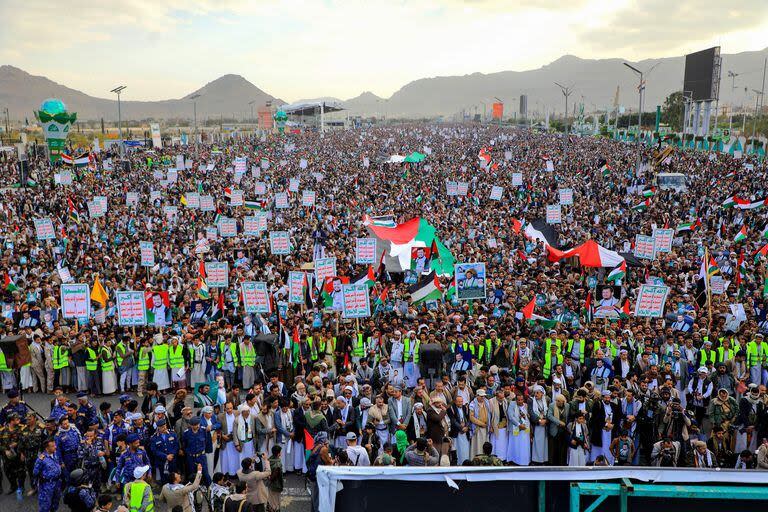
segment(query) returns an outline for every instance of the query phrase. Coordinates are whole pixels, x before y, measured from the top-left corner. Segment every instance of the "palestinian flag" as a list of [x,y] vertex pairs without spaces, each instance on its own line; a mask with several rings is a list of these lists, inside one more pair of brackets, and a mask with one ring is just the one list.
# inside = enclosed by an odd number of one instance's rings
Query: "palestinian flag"
[[351,281],[354,284],[364,284],[370,288],[373,287],[376,281],[376,277],[372,265],[369,265],[367,269],[360,274],[352,278]]
[[83,153],[81,156],[75,157],[69,154],[62,154],[61,159],[64,165],[77,167],[79,168],[88,166],[91,162],[92,159],[90,153]]
[[80,218],[79,213],[72,200],[68,196],[67,200],[68,206],[68,219],[77,224],[81,223],[80,222]]
[[764,198],[756,201],[743,200],[739,200],[735,206],[735,208],[744,210],[748,210],[760,208],[768,204],[768,198]]
[[206,277],[205,266],[204,261],[201,260],[199,264],[199,274],[197,280],[197,296],[202,300],[210,300],[210,293],[209,288],[206,281]]
[[656,192],[656,187],[652,187],[649,189],[647,189],[642,192],[643,197],[649,198],[655,196]]
[[724,209],[732,208],[733,207],[737,204],[738,198],[735,196],[731,196],[727,198],[721,203],[721,207]]
[[453,275],[455,260],[449,249],[437,238],[435,228],[423,218],[416,217],[404,223],[391,227],[378,226],[374,221],[367,224],[368,231],[372,237],[376,238],[378,250],[383,250],[386,270],[390,272],[403,272],[411,268],[411,249],[419,247],[431,247],[434,242],[438,250],[438,257],[432,268],[440,275]]
[[768,224],[766,224],[763,229],[761,233],[761,237],[764,238],[768,238]]
[[411,296],[411,302],[415,305],[428,301],[442,299],[443,294],[441,285],[437,276],[433,270],[429,275],[410,287],[408,291]]
[[746,225],[743,225],[739,232],[737,234],[734,239],[734,242],[737,243],[746,240],[747,236],[747,229]]
[[325,278],[321,292],[321,298],[323,302],[324,307],[329,308],[333,307],[333,303],[334,281],[339,280],[343,284],[350,284],[350,279],[345,276],[334,276],[332,277],[327,277]]
[[478,154],[478,158],[480,162],[481,167],[485,168],[489,166],[491,162],[491,154],[489,148],[481,148]]
[[304,429],[304,436],[305,456],[305,460],[309,461],[308,460],[314,449],[315,445],[314,440],[312,436],[309,432],[308,429]]
[[744,281],[745,281],[747,272],[745,263],[744,262],[744,255],[742,251],[739,255],[736,272],[736,284],[738,291],[738,298],[742,298],[745,294],[745,290]]
[[628,298],[626,298],[623,306],[619,314],[620,318],[621,318],[625,319],[630,318],[631,313],[630,308],[630,302]]
[[363,226],[368,226],[372,225],[382,227],[388,227],[393,228],[397,226],[393,215],[388,215],[372,217],[367,214],[364,214],[362,220]]
[[547,251],[549,261],[554,263],[566,258],[579,257],[579,264],[583,267],[596,267],[611,268],[619,266],[626,260],[621,254],[601,246],[591,239],[583,244],[567,251],[561,251],[549,246]]
[[753,253],[754,263],[757,264],[761,256],[765,258],[767,254],[768,256],[768,244],[767,242],[764,246]]
[[539,321],[543,327],[547,328],[554,327],[557,323],[557,321],[549,319],[545,317],[538,315],[534,313],[536,299],[534,295],[534,298],[524,307],[522,311],[523,317],[531,323]]
[[651,202],[649,198],[631,208],[634,211],[642,212],[647,210],[649,207]]
[[4,273],[3,284],[3,289],[8,292],[12,292],[18,290],[18,288],[14,283],[7,272]]
[[511,219],[513,230],[516,234],[520,234],[521,231],[523,227],[523,225],[521,221],[515,218]]
[[243,205],[246,209],[262,211],[263,209],[261,201],[251,200],[244,200]]
[[685,232],[692,232],[696,230],[701,224],[700,220],[697,219],[696,222],[687,222],[679,224],[676,229],[676,233]]
[[592,323],[593,318],[592,294],[590,290],[587,295],[584,306],[583,315],[587,324]]
[[613,269],[609,274],[606,279],[607,282],[614,282],[624,278],[626,274],[627,268],[626,264],[626,260],[621,262],[620,266]]
[[600,168],[600,172],[603,177],[607,177],[610,174],[611,170],[610,166],[606,163]]
[[374,304],[376,307],[383,306],[386,301],[388,298],[389,290],[389,286],[386,286],[382,291],[380,295],[375,300]]

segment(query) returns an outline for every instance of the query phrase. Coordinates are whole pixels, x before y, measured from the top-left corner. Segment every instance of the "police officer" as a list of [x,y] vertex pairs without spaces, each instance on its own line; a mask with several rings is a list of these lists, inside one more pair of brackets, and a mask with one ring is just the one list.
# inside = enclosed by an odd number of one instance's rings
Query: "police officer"
[[66,469],[66,474],[69,475],[79,464],[79,459],[78,454],[79,446],[82,441],[81,432],[71,425],[69,420],[69,416],[65,416],[59,419],[59,429],[55,436],[56,445],[59,456]]
[[6,476],[10,484],[10,488],[7,494],[12,494],[15,490],[20,500],[24,487],[25,473],[24,466],[21,460],[20,444],[22,432],[22,428],[20,425],[20,419],[17,413],[12,412],[7,415],[7,422],[4,426],[0,427],[0,452],[5,470]]
[[121,455],[118,461],[116,471],[116,476],[120,484],[124,484],[130,481],[135,469],[139,467],[149,466],[149,459],[145,450],[140,445],[139,437],[135,433],[130,433],[126,438],[126,443],[129,445],[127,450]]
[[35,413],[29,412],[26,418],[26,422],[20,442],[20,450],[24,458],[25,469],[30,478],[31,488],[26,495],[31,496],[36,491],[36,482],[32,476],[35,463],[37,456],[43,449],[43,441],[45,437],[43,425],[38,422]]
[[44,444],[44,449],[35,462],[33,470],[33,475],[36,479],[38,484],[38,504],[40,512],[55,512],[58,508],[61,491],[61,477],[62,473],[61,464],[61,460],[58,455],[55,441],[49,438]]
[[200,417],[194,416],[189,421],[190,428],[183,432],[181,442],[183,453],[185,457],[187,474],[193,474],[196,470],[197,463],[203,466],[203,476],[205,485],[210,485],[210,479],[205,451],[206,443],[206,432],[200,428]]
[[169,430],[166,419],[162,419],[157,422],[157,430],[150,440],[150,444],[153,461],[153,466],[158,477],[157,480],[164,484],[168,482],[168,478],[171,472],[177,472],[177,459],[180,448],[179,440],[175,432]]
[[20,400],[19,390],[12,389],[7,392],[7,397],[9,398],[9,402],[0,411],[0,425],[5,425],[8,420],[8,415],[11,413],[16,413],[19,418],[25,418],[29,411],[30,412],[26,404]]
[[97,419],[97,413],[96,409],[88,400],[88,393],[82,391],[77,394],[78,404],[79,406],[77,412],[76,426],[81,433],[85,432],[90,424],[92,419]]
[[72,512],[87,511],[91,511],[95,507],[97,499],[97,492],[93,489],[91,485],[85,478],[85,472],[81,469],[77,469],[72,471],[69,478],[70,484],[64,492],[64,503],[69,507]]

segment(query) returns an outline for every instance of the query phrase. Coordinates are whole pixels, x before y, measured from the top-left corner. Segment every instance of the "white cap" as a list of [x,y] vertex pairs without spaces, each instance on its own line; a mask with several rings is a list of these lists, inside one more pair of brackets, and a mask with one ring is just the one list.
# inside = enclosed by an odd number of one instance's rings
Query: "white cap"
[[134,479],[138,479],[142,478],[149,470],[151,466],[147,465],[145,466],[139,466],[135,468],[133,473]]

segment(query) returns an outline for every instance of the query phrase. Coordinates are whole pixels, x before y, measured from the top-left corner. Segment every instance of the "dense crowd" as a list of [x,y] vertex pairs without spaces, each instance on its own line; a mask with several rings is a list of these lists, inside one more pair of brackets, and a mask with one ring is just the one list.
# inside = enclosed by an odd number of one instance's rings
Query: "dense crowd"
[[[255,510],[278,510],[284,472],[304,473],[314,483],[317,465],[643,465],[768,470],[768,357],[764,247],[766,208],[725,207],[732,195],[753,203],[767,197],[765,163],[718,153],[676,151],[657,159],[658,148],[643,148],[642,166],[635,170],[635,145],[599,138],[579,138],[476,125],[405,125],[357,130],[229,139],[192,146],[95,153],[88,167],[71,169],[71,186],[53,178],[67,169],[33,152],[29,161],[36,187],[3,189],[0,205],[3,335],[0,374],[10,402],[0,413],[0,455],[11,490],[37,489],[40,511],[55,510],[60,499],[108,507],[111,492],[130,510],[147,511],[157,497],[185,510],[230,510],[244,502]],[[354,322],[321,300],[323,290],[310,281],[302,304],[288,302],[288,272],[306,270],[320,257],[335,257],[338,277],[358,276],[366,267],[355,263],[355,239],[370,236],[370,220],[384,217],[399,224],[416,217],[428,220],[457,263],[486,263],[486,300],[460,301],[453,294],[429,303],[411,303],[406,275],[374,263],[370,317]],[[616,315],[598,319],[596,292],[614,268],[585,268],[575,259],[550,262],[551,248],[568,249],[590,240],[626,256],[626,273],[612,282]],[[106,300],[93,295],[89,318],[63,319],[60,288],[64,279],[105,292]],[[137,290],[145,293],[150,326],[119,327],[115,291]],[[289,232],[291,254],[272,255],[268,235],[245,236],[243,220],[255,210],[267,212],[268,229]],[[632,316],[640,285],[647,282],[670,287],[662,318]],[[671,250],[648,259],[632,258],[635,236],[665,227],[676,229]],[[526,227],[546,218],[546,205],[558,204],[564,187],[573,190],[573,205],[564,206],[552,239],[531,236]],[[267,282],[271,313],[244,314],[241,283]],[[207,289],[200,262],[229,262],[228,288]],[[20,400],[19,393],[55,393],[48,418],[38,417]],[[726,290],[714,293],[708,277],[702,295],[699,270],[708,255]],[[0,180],[6,188],[18,179],[14,155],[0,152]],[[684,190],[656,186],[657,172],[684,173]],[[224,217],[237,220],[237,235],[226,238],[205,229]],[[52,218],[56,239],[37,240],[34,219]],[[214,196],[215,208],[207,213],[189,205],[189,193]],[[420,163],[386,163],[391,154],[426,153]],[[142,267],[139,241],[153,242],[154,263]],[[467,195],[446,195],[446,180],[468,183]],[[97,217],[88,206],[96,196],[106,196],[107,212]],[[92,398],[119,393],[119,410]],[[455,285],[450,271],[436,277],[443,291]],[[316,191],[315,205],[302,207],[302,190]],[[232,206],[232,190],[243,190],[246,206]],[[287,208],[275,208],[275,194],[289,191]],[[234,172],[235,158],[247,157],[246,173]],[[501,200],[489,199],[493,187],[504,187]],[[537,317],[522,312],[535,301]],[[513,185],[513,173],[522,173],[522,185]],[[183,162],[172,180],[167,172]]]

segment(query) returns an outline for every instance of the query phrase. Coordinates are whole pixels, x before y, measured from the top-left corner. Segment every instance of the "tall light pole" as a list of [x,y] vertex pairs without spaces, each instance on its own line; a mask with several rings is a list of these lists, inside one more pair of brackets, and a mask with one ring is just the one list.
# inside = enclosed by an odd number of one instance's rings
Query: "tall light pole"
[[564,149],[567,148],[567,144],[569,131],[568,130],[568,100],[569,96],[573,93],[573,88],[574,84],[568,87],[566,87],[556,82],[554,82],[561,90],[563,95],[565,99],[565,128]]
[[484,101],[480,101],[480,102],[483,106],[483,112],[482,123],[485,123],[486,119],[487,111],[487,107],[485,102]]
[[253,125],[254,119],[254,110],[253,112],[254,107],[253,106],[256,101],[257,100],[253,100],[248,103],[251,109],[251,122]]
[[198,144],[198,136],[196,118],[196,99],[202,95],[197,93],[192,95],[188,99],[193,100],[193,116],[195,145],[195,149],[197,150]]
[[640,133],[642,121],[642,97],[645,84],[643,78],[644,73],[636,68],[625,62],[624,65],[639,75],[639,83],[638,87],[639,99],[638,122],[638,130],[636,138],[636,148],[637,152],[635,173],[639,172],[641,160],[640,147]]
[[753,145],[754,147],[754,142],[756,130],[756,125],[759,112],[759,101],[763,93],[761,90],[752,89],[756,96],[755,115],[753,121],[753,129],[751,137],[753,141]]
[[124,156],[124,142],[122,134],[121,121],[121,105],[120,96],[122,91],[128,87],[123,85],[117,87],[110,91],[117,94],[118,102],[118,126],[120,142],[119,147],[121,156]]

